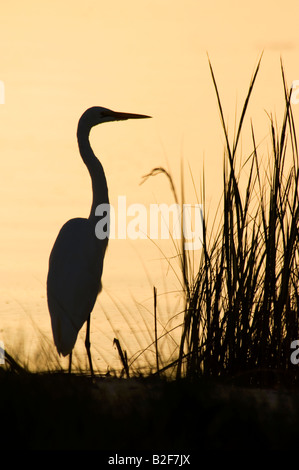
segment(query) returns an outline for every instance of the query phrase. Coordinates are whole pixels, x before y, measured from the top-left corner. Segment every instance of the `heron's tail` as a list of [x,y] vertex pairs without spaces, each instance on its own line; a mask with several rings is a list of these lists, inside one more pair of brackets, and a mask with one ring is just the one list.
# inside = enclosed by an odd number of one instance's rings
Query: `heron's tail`
[[58,353],[64,356],[69,355],[72,351],[75,345],[77,338],[78,334],[78,330],[74,326],[66,317],[61,318],[52,319],[52,327],[54,342],[57,349]]

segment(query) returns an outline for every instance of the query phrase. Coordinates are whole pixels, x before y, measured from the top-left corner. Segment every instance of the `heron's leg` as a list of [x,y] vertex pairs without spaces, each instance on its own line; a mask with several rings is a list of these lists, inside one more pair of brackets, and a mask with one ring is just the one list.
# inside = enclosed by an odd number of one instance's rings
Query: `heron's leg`
[[93,376],[94,374],[93,369],[91,356],[90,349],[90,314],[87,320],[87,325],[86,334],[85,345],[88,357],[90,367],[91,375]]
[[72,357],[72,351],[69,355],[69,367],[68,372],[71,373],[71,369]]

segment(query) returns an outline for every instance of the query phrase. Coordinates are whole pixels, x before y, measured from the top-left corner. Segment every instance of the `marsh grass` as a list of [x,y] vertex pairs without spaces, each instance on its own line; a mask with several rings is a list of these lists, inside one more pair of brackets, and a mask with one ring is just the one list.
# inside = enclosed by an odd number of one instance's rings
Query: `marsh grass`
[[[265,170],[257,148],[253,124],[251,122],[252,149],[245,163],[238,172],[238,148],[244,124],[245,117],[260,65],[260,60],[250,83],[234,139],[230,142],[219,93],[211,62],[210,68],[216,94],[226,145],[223,172],[222,211],[217,231],[210,233],[205,211],[203,215],[203,236],[199,269],[191,283],[186,256],[182,255],[181,269],[185,287],[185,314],[177,365],[177,377],[202,375],[213,376],[246,377],[250,381],[260,382],[263,375],[267,383],[271,373],[276,379],[280,375],[287,377],[293,383],[297,381],[298,375],[296,367],[290,362],[291,342],[298,337],[299,266],[298,261],[299,179],[297,137],[290,103],[291,91],[287,88],[283,66],[281,67],[285,106],[284,114],[280,128],[276,126],[273,117],[269,116],[272,151]],[[247,177],[245,186],[240,183],[245,170]]]

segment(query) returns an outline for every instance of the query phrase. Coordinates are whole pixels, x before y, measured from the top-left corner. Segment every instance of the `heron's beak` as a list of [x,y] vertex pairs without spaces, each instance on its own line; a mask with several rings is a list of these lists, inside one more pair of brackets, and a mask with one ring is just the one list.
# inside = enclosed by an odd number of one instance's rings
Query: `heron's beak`
[[138,114],[127,113],[117,112],[113,112],[112,116],[115,120],[119,120],[136,119],[151,118],[151,116]]

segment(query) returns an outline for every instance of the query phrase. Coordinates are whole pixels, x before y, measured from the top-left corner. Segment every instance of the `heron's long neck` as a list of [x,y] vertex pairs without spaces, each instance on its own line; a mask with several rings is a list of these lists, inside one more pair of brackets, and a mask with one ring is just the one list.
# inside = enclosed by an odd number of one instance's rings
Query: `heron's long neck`
[[95,217],[95,210],[98,205],[104,203],[109,203],[107,182],[102,164],[100,162],[94,154],[89,141],[89,136],[92,125],[88,124],[84,120],[80,120],[78,126],[77,133],[77,137],[80,153],[83,160],[87,167],[91,177],[92,182],[93,198],[92,205],[90,213],[89,218]]

